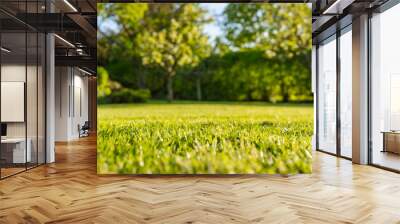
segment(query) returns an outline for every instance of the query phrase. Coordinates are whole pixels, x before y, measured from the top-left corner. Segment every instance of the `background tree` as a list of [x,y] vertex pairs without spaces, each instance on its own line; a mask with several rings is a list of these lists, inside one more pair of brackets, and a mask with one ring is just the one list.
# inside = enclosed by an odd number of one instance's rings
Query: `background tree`
[[196,4],[171,4],[167,5],[160,5],[148,11],[147,17],[151,17],[156,25],[151,29],[147,29],[138,39],[142,60],[144,65],[155,64],[164,70],[167,90],[167,100],[172,101],[174,97],[173,92],[173,78],[176,74],[178,69],[185,67],[194,67],[198,65],[202,59],[208,56],[211,48],[207,37],[203,32],[203,26],[210,21],[206,16],[206,12]]
[[283,101],[288,102],[290,94],[297,85],[306,83],[298,83],[304,79],[294,68],[300,67],[296,62],[300,57],[304,57],[304,68],[309,68],[305,72],[309,74],[312,41],[311,32],[311,8],[305,4],[291,4],[283,3],[281,4],[229,4],[224,11],[225,18],[223,27],[226,34],[226,39],[231,43],[233,50],[259,49],[264,51],[265,57],[279,61],[274,67],[276,74],[277,80],[276,84],[280,86]]
[[[135,83],[132,83],[133,78],[129,75],[124,75],[118,74],[119,76],[115,77],[118,81],[129,86],[135,85],[139,88],[145,88],[144,73],[145,73],[138,50],[137,36],[147,27],[145,14],[148,10],[148,4],[134,4],[114,3],[112,4],[98,4],[98,20],[103,23],[113,23],[113,29],[104,30],[99,27],[98,32],[98,59],[100,63],[102,62],[103,54],[108,54],[108,61],[116,61],[120,63],[113,63],[125,67],[125,71],[136,73]],[[107,53],[111,49],[114,53]]]
[[269,102],[312,101],[310,65],[311,61],[311,10],[304,4],[228,4],[223,14],[217,15],[215,25],[220,26],[223,32],[212,41],[205,33],[205,25],[212,20],[200,4],[108,4],[99,4],[98,62],[108,74],[108,82],[112,83],[110,92],[105,102],[109,102],[130,91],[121,93],[121,89],[142,90],[138,93],[149,91],[151,93],[138,95],[151,95],[152,99],[164,99],[240,101],[265,101]]

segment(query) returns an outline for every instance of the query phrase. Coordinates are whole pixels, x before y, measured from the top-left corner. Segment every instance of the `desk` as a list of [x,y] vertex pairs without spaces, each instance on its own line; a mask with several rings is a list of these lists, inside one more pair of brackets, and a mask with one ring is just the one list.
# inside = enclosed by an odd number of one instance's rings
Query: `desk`
[[[27,139],[23,138],[4,138],[6,139],[1,139],[1,144],[2,156],[6,161],[6,163],[12,163],[17,164],[22,163],[31,162],[31,145],[32,143],[30,138]],[[25,151],[25,140],[27,140],[27,142],[26,153]]]
[[384,131],[386,132],[382,132],[383,136],[383,151],[381,152],[390,152],[398,154],[400,154],[400,131]]

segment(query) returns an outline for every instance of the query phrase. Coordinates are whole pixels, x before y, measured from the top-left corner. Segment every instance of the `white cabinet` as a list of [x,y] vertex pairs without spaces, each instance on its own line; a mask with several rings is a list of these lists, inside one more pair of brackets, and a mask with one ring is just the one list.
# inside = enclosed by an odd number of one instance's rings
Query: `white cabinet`
[[31,154],[32,143],[31,139],[28,138],[26,142],[27,142],[26,152],[25,149],[25,138],[6,138],[8,139],[3,139],[1,140],[1,144],[12,149],[12,163],[20,163],[31,162],[32,160],[32,152]]

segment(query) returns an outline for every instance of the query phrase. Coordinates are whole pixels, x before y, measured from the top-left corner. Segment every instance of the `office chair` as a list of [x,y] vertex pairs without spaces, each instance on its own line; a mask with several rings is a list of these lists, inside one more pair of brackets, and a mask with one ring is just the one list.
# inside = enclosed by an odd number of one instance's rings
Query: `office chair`
[[89,135],[90,125],[89,121],[85,121],[84,125],[81,128],[79,124],[78,126],[79,134],[79,138],[83,137],[87,137]]

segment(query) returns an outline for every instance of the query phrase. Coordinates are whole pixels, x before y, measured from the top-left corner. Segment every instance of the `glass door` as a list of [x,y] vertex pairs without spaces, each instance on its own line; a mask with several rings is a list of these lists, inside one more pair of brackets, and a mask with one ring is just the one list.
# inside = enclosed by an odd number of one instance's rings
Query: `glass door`
[[318,121],[318,149],[330,153],[336,154],[336,116],[336,78],[337,74],[336,70],[336,51],[337,53],[336,44],[336,34],[319,45],[318,50]]
[[394,170],[400,171],[400,97],[400,65],[398,56],[400,51],[400,27],[397,25],[400,20],[400,3],[381,13],[374,14],[371,20],[371,42],[371,64],[372,68],[371,73],[370,96],[370,123],[370,136],[372,143],[370,151],[370,159],[372,164]]
[[352,158],[352,34],[351,25],[341,31],[341,35],[339,39],[340,43],[340,153],[342,157]]

